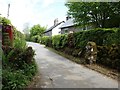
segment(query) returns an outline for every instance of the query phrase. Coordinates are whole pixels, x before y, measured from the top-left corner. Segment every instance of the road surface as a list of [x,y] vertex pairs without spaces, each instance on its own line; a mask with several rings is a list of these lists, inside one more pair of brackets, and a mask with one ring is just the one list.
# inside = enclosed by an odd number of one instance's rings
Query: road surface
[[36,53],[35,57],[37,65],[38,65],[38,70],[39,72],[37,76],[40,77],[35,80],[37,81],[34,81],[32,86],[30,87],[37,88],[118,88],[118,81],[112,79],[95,71],[94,71],[83,66],[75,63],[53,52],[47,49],[46,49],[44,45],[41,45],[36,43],[28,42],[28,46],[32,46]]

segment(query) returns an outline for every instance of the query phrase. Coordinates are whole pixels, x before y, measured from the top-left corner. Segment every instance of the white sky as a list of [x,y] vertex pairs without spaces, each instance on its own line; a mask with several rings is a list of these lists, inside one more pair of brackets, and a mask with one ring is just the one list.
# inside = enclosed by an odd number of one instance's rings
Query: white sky
[[47,26],[48,28],[53,25],[54,19],[58,18],[59,21],[65,20],[65,19],[67,12],[68,9],[67,8],[64,4],[65,4],[65,0],[0,0],[0,14],[2,14],[1,16],[7,17],[7,11],[9,2],[10,4],[10,9],[9,18],[14,26],[20,31],[22,31],[24,28],[26,23],[30,25],[31,26],[36,24],[40,24],[42,26]]

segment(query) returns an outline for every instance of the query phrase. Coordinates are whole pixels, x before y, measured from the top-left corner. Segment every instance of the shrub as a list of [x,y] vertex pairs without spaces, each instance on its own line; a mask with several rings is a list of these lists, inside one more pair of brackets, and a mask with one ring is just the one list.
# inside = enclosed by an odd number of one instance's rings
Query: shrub
[[[2,73],[3,71],[2,76],[2,89],[4,90],[11,89],[15,90],[17,89],[24,88],[30,81],[37,71],[37,68],[35,62],[33,58],[34,54],[34,52],[32,48],[33,47],[29,47],[24,50],[22,49],[16,48],[12,48],[12,50],[11,50],[6,53],[5,54],[4,50],[6,50],[6,47],[3,47],[3,53],[4,52],[2,56]],[[10,47],[7,47],[8,51]]]
[[41,44],[45,44],[46,46],[46,40],[50,37],[46,36],[42,36],[44,37],[41,37],[40,42]]
[[26,47],[26,41],[25,40],[20,38],[16,38],[14,41],[14,48],[25,49]]
[[[3,64],[4,65],[7,66],[5,65],[9,65],[17,69],[21,69],[22,68],[24,63],[30,64],[32,62],[34,54],[35,54],[32,48],[33,47],[29,47],[24,50],[18,49],[20,48],[15,48],[10,51],[9,52],[8,54],[4,54],[3,57]],[[3,69],[5,67],[3,66]]]
[[9,67],[6,67],[6,69],[3,69],[2,74],[2,89],[5,90],[16,90],[21,89],[26,87],[24,86],[27,86],[30,81],[37,71],[37,68],[35,63],[34,62],[29,65],[27,64],[24,64],[24,69],[18,70],[13,70]]
[[31,41],[34,42],[39,43],[40,41],[40,36],[38,35],[33,36],[31,37]]

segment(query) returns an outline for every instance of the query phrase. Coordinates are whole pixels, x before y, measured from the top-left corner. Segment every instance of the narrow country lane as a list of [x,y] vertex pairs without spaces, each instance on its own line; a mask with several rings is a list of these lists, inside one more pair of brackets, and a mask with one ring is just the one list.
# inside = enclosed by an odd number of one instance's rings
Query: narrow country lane
[[28,42],[27,44],[30,46],[32,46],[36,53],[36,54],[35,58],[37,63],[39,72],[38,77],[41,77],[37,79],[32,86],[34,88],[41,88],[39,87],[46,88],[118,88],[118,83],[117,81],[103,75],[99,73],[89,69],[81,65],[75,63],[55,53],[48,50],[49,49],[43,48],[45,47],[44,45],[40,45],[36,43]]

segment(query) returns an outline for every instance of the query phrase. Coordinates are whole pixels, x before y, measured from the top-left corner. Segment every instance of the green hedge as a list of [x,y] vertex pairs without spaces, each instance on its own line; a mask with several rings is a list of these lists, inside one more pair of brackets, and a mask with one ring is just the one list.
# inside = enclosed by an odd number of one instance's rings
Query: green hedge
[[116,45],[114,44],[111,46],[97,46],[98,51],[97,58],[97,63],[103,65],[108,66],[108,67],[116,69],[120,71],[120,45]]
[[50,47],[52,46],[52,37],[46,36],[42,37],[41,36],[40,43]]
[[[47,46],[53,47],[55,49],[65,52],[65,53],[76,57],[80,57],[84,56],[85,47],[88,42],[90,41],[95,42],[97,46],[99,46],[106,47],[105,49],[103,48],[99,49],[101,48],[98,47],[99,52],[98,53],[98,59],[97,63],[100,64],[104,65],[109,67],[116,68],[116,65],[117,67],[120,60],[118,56],[119,56],[117,51],[120,49],[119,44],[120,46],[120,28],[114,28],[110,29],[112,28],[107,29],[101,28],[99,28],[97,29],[82,31],[74,33],[62,35],[58,35],[51,37],[53,38],[49,37],[42,37],[41,42]],[[112,51],[110,51],[113,46],[114,44],[117,48],[118,47],[116,51],[114,52],[116,53],[109,53]],[[111,55],[114,56],[114,62],[113,59],[111,56]],[[107,59],[105,60],[102,59]],[[106,50],[107,49],[109,50]]]
[[57,36],[53,36],[52,39],[52,44],[53,48],[57,49],[64,48],[66,46],[67,42],[67,35],[55,35]]
[[54,47],[56,49],[63,48],[67,46],[67,47],[78,48],[83,48],[85,47],[87,42],[89,41],[93,41],[94,42],[98,45],[101,46],[105,45],[110,46],[113,44],[117,44],[116,45],[120,44],[120,29],[115,28],[113,29],[107,29],[99,28],[97,29],[85,31],[82,31],[74,33],[62,35],[58,35],[51,37],[53,38],[46,36],[41,38],[41,43],[47,45],[48,43],[49,42],[52,47]]

